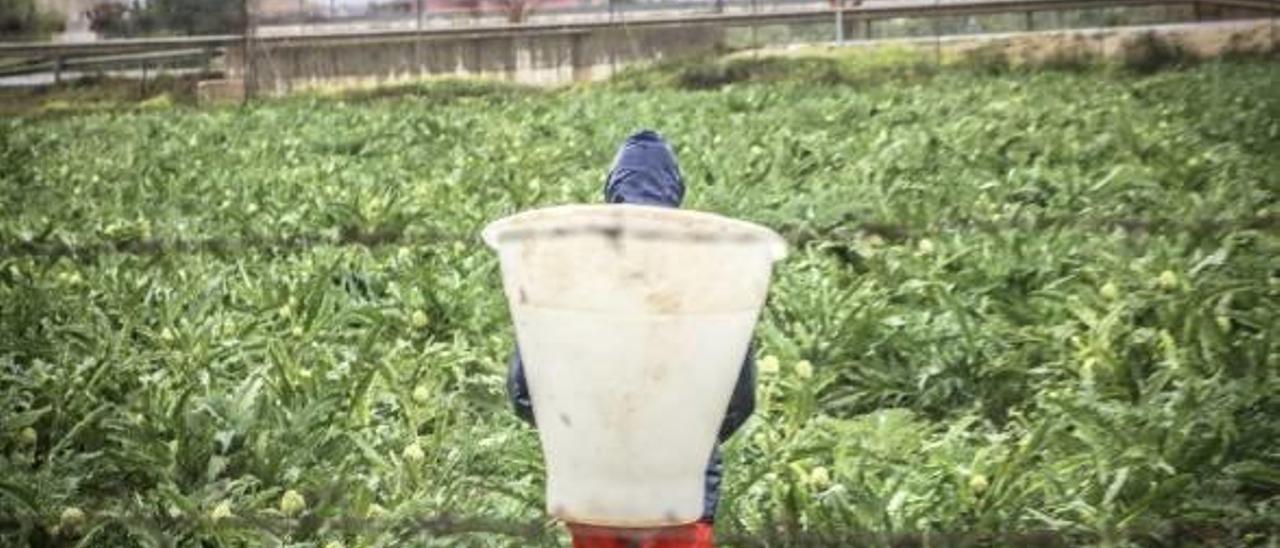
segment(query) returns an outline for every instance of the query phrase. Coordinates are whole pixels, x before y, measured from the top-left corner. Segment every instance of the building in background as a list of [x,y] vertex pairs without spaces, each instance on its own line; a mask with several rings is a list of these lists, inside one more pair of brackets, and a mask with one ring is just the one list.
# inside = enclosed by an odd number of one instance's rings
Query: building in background
[[53,40],[61,42],[79,42],[96,40],[98,35],[91,30],[89,14],[96,4],[101,3],[102,0],[37,0],[36,5],[39,10],[60,15],[65,21],[63,31],[54,35]]
[[263,21],[314,21],[323,19],[329,16],[331,8],[336,8],[337,2],[317,2],[309,0],[255,0],[256,15]]

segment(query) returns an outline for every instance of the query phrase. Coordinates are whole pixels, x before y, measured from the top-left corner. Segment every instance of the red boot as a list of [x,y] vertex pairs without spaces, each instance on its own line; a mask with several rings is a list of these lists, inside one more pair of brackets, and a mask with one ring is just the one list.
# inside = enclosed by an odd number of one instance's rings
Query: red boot
[[692,524],[674,527],[647,529],[630,529],[612,528],[573,524],[568,525],[572,536],[573,548],[714,548],[713,524],[708,521],[699,521]]

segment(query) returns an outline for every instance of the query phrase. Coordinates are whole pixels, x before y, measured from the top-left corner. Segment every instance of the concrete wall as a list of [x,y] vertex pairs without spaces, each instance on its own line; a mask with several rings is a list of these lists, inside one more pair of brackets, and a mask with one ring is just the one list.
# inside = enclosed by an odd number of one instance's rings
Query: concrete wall
[[[264,37],[256,40],[250,57],[238,46],[230,46],[226,60],[227,80],[209,87],[211,96],[221,86],[250,86],[252,94],[279,95],[312,88],[338,86],[368,86],[442,76],[488,77],[535,85],[554,85],[606,78],[627,65],[704,52],[720,45],[776,46],[792,42],[817,43],[835,41],[834,20],[824,20],[821,15],[817,20],[798,18],[754,26],[713,21],[687,20],[641,25],[549,25],[507,29],[495,28],[445,32],[403,32],[380,35],[309,37]],[[1018,45],[1022,56],[1055,55],[1065,46],[1108,55],[1115,46],[1104,37],[1123,35],[1125,30],[1070,32],[1070,44]],[[1132,9],[1122,12],[1125,17],[1150,18],[1152,22],[1223,19],[1241,14],[1182,5]],[[1025,26],[1091,26],[1120,12],[1110,13],[1103,13],[1038,13],[1033,17],[1014,13]],[[845,21],[845,39],[888,38],[898,20],[877,20],[869,27],[867,21],[850,18]],[[932,32],[948,25],[986,29],[990,16],[942,19],[936,27],[928,20],[906,22]],[[1253,36],[1235,38],[1237,42],[1257,41]],[[975,40],[987,44],[989,37]]]
[[723,41],[724,28],[710,26],[660,26],[629,29],[606,28],[509,33],[505,35],[406,36],[352,39],[339,38],[319,43],[311,39],[305,43],[279,39],[259,41],[253,49],[251,74],[247,74],[243,48],[231,47],[227,57],[228,79],[255,82],[256,93],[283,94],[302,89],[336,85],[369,85],[436,76],[460,75],[498,78],[526,84],[551,85],[606,78],[624,66],[638,60],[650,61],[707,51]]
[[81,42],[97,40],[97,35],[90,30],[90,23],[85,13],[92,8],[99,0],[37,0],[36,4],[40,9],[54,12],[62,15],[65,19],[65,28],[63,32],[55,36],[54,40],[60,42]]

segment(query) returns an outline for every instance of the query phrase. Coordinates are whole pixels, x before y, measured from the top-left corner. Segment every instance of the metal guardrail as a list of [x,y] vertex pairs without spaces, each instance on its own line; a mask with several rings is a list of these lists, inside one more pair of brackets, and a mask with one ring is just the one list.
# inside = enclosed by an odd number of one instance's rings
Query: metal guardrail
[[650,17],[613,21],[538,22],[517,24],[481,25],[441,29],[401,29],[349,32],[333,32],[299,35],[257,36],[256,40],[265,44],[352,39],[357,40],[385,38],[448,37],[476,34],[495,37],[514,37],[551,32],[582,31],[612,28],[629,28],[712,25],[721,26],[745,26],[799,22],[822,22],[831,20],[838,13],[849,19],[870,20],[946,17],[1130,7],[1189,6],[1197,0],[982,0],[942,3],[926,0],[901,4],[770,11],[751,13],[703,13],[686,15]]
[[80,57],[58,57],[52,60],[44,59],[28,59],[6,65],[0,67],[0,77],[9,77],[48,73],[53,73],[56,81],[61,79],[61,71],[82,70],[104,70],[136,68],[145,72],[150,67],[182,65],[207,65],[211,59],[217,56],[218,52],[211,48],[197,48],[166,51],[153,51],[130,54],[115,54]]
[[1211,5],[1235,8],[1249,9],[1269,12],[1273,14],[1280,13],[1280,0],[1206,0],[1200,3]]
[[88,42],[52,43],[34,43],[30,42],[14,43],[0,43],[0,56],[25,57],[39,56],[74,55],[120,53],[130,53],[146,51],[166,51],[176,49],[199,48],[210,48],[219,49],[243,40],[241,35],[208,35],[203,36],[148,38],[112,39]]

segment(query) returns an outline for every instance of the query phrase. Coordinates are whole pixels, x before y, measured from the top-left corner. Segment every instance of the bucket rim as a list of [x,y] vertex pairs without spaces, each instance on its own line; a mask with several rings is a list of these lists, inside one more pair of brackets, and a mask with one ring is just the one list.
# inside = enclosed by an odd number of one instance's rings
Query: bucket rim
[[[668,230],[656,228],[630,232],[627,236],[660,239],[667,238],[689,242],[704,243],[729,241],[746,244],[765,243],[768,247],[772,261],[782,260],[787,254],[787,243],[777,232],[763,225],[704,211],[635,204],[571,204],[530,209],[492,221],[482,229],[481,236],[486,245],[497,251],[503,242],[537,236],[564,236],[595,233],[621,236],[617,223],[627,215],[638,215],[651,218],[678,220],[718,224],[729,229],[715,233]],[[553,226],[549,219],[562,218],[570,215],[587,216],[598,215],[596,222],[571,227]]]

